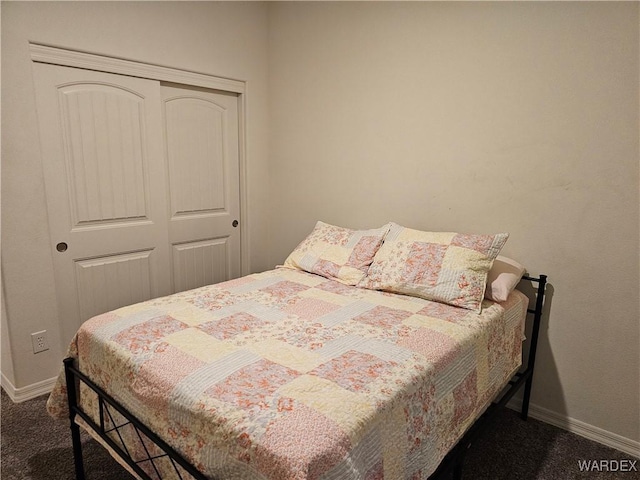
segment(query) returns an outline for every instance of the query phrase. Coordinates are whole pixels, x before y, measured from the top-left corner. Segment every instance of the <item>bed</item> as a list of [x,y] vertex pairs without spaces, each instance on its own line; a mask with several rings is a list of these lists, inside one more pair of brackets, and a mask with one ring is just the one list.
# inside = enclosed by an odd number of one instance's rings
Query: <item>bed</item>
[[[79,426],[87,430],[134,476],[145,479],[294,480],[327,479],[428,479],[452,471],[459,477],[466,448],[495,411],[525,384],[522,414],[526,419],[546,276],[523,278],[538,284],[534,309],[526,295],[510,288],[504,301],[488,300],[484,294],[488,274],[506,238],[492,236],[489,240],[455,234],[429,236],[392,224],[374,230],[354,231],[319,223],[280,268],[125,307],[90,319],[81,326],[71,344],[65,366],[47,404],[52,416],[70,418],[77,479],[84,479]],[[460,252],[466,248],[477,271],[479,256],[489,257],[480,276],[484,278],[480,299],[471,269],[451,283],[452,264],[460,271]],[[527,367],[522,371],[522,349],[527,312],[534,316]],[[403,280],[397,284],[398,262],[402,263]],[[441,298],[453,289],[453,297]]]

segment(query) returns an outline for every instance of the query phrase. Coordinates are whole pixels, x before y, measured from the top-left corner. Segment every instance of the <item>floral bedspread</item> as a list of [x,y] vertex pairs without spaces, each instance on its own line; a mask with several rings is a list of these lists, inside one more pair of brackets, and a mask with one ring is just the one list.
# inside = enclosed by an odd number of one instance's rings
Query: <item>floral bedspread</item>
[[[445,455],[520,365],[523,324],[528,299],[517,291],[503,304],[485,301],[481,314],[421,299],[353,287],[297,270],[282,268],[137,304],[94,317],[81,326],[70,347],[69,354],[77,359],[78,367],[200,470],[215,479],[307,480],[312,479],[427,479]],[[50,415],[66,416],[66,387],[62,373],[47,404]],[[80,401],[92,412],[95,408],[95,398],[81,390]]]

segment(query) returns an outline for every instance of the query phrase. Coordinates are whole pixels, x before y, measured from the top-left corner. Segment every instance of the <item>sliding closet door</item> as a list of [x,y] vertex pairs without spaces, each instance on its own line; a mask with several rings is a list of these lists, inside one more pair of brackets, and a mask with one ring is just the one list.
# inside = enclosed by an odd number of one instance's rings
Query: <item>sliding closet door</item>
[[169,250],[167,239],[167,180],[163,148],[160,84],[156,81],[45,64],[34,64],[42,153],[59,308],[63,335],[69,340],[81,322],[97,314],[129,304],[170,293]]
[[172,270],[172,283],[174,291],[181,291],[241,276],[240,254],[240,231],[239,150],[238,95],[230,93],[169,84],[161,86],[163,105],[166,151],[169,179],[169,242],[171,246]]

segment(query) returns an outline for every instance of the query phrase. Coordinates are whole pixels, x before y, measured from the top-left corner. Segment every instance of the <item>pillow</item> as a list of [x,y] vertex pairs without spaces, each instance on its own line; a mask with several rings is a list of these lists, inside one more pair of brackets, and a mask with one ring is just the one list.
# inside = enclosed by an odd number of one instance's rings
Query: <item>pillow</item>
[[369,269],[367,276],[358,286],[416,296],[480,312],[485,290],[487,275],[495,259],[508,238],[507,232],[494,235],[473,235],[445,232],[424,232],[403,227],[392,223],[384,243],[377,253]]
[[485,298],[498,302],[502,302],[506,301],[509,295],[516,287],[525,272],[525,267],[514,260],[503,256],[497,256],[488,274],[487,283],[485,294]]
[[284,262],[284,266],[298,269],[317,274],[350,285],[356,285],[364,278],[375,255],[382,243],[389,229],[389,224],[377,229],[365,230],[353,230],[331,225],[318,221],[314,229],[305,240],[300,243]]

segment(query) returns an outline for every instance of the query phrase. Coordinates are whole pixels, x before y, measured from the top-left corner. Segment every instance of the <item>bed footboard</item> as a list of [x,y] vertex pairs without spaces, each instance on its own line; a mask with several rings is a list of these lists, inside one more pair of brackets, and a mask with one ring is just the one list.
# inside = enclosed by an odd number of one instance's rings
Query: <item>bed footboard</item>
[[[185,479],[181,472],[186,472],[195,480],[212,480],[196,469],[176,451],[149,429],[108,394],[77,369],[72,358],[65,358],[64,365],[67,386],[77,386],[81,382],[88,387],[98,396],[99,423],[97,423],[78,406],[76,388],[68,388],[67,392],[75,468],[76,480],[85,480],[80,434],[80,430],[76,420],[76,416],[81,418],[106,445],[111,449],[143,480],[157,480],[162,478],[156,462],[166,459],[171,463],[178,479]],[[145,456],[134,460],[120,432],[124,428],[132,428],[144,449]],[[149,440],[163,453],[153,455],[147,447]],[[142,467],[145,466],[156,475],[151,477]],[[114,415],[116,411],[124,420],[119,423]],[[114,440],[114,435],[118,440]]]

